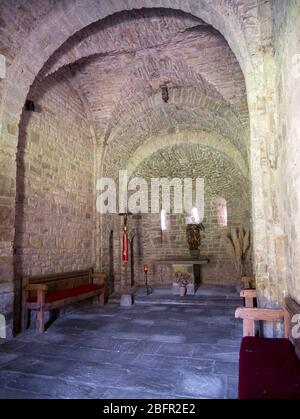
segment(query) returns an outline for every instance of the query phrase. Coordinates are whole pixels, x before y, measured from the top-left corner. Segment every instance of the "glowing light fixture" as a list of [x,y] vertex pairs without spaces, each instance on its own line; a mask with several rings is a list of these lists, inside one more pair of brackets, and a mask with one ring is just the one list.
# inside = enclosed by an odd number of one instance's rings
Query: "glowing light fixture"
[[161,231],[166,231],[167,229],[166,211],[167,210],[162,209],[161,212]]
[[199,212],[197,207],[193,207],[191,211],[191,220],[193,224],[198,224],[200,223],[200,219]]

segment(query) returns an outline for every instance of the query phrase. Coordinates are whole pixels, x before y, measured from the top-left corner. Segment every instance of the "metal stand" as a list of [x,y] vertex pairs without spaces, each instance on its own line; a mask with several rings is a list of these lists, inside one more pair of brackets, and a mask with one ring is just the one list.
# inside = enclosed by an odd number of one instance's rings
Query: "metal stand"
[[145,283],[146,291],[147,295],[149,295],[153,293],[153,289],[152,288],[148,283],[148,272],[144,272],[145,279]]
[[120,213],[119,215],[124,217],[123,231],[122,254],[122,261],[124,265],[124,284],[121,283],[121,285],[123,292],[121,296],[120,302],[120,306],[125,307],[130,307],[132,306],[134,301],[132,296],[131,291],[128,286],[128,264],[129,256],[128,258],[129,253],[128,244],[128,217],[133,214],[128,212],[126,213]]

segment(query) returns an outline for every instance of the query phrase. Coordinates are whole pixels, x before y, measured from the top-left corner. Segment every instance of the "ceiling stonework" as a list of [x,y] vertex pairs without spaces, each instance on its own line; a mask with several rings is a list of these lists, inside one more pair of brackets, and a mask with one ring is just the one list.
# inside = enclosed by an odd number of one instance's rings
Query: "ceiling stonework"
[[[125,168],[131,157],[151,138],[167,136],[179,132],[186,136],[194,132],[207,132],[207,138],[219,138],[219,142],[230,143],[231,154],[245,165],[247,171],[249,148],[249,119],[245,81],[240,65],[224,37],[214,28],[199,18],[178,10],[157,8],[126,11],[113,14],[78,31],[65,42],[50,58],[44,66],[29,95],[34,95],[34,89],[46,79],[55,80],[67,80],[77,93],[85,109],[94,142],[103,147],[102,172],[113,177],[120,168]],[[169,98],[166,104],[162,97],[162,86],[167,86]],[[214,139],[211,146],[219,149]],[[224,3],[224,9],[231,6]],[[21,46],[16,44],[16,50]]]
[[[95,23],[78,32],[65,43],[49,60],[40,75],[40,81],[45,77],[60,77],[67,78],[84,103],[96,142],[105,148],[103,171],[113,172],[117,168],[126,166],[126,161],[144,141],[155,135],[177,131],[204,130],[226,138],[247,161],[249,144],[249,119],[245,83],[243,73],[237,60],[223,36],[213,28],[198,18],[182,12],[168,9],[143,9],[129,12],[122,12]],[[166,104],[162,99],[161,85],[166,85],[169,90],[169,100]]]
[[219,196],[233,202],[237,205],[243,203],[248,209],[250,196],[249,191],[249,185],[237,166],[232,161],[232,160],[220,152],[204,146],[193,144],[186,145],[182,144],[163,148],[145,159],[136,169],[131,177],[137,177],[145,179],[158,178],[178,179],[189,178],[203,178],[204,182],[206,198],[214,199]]

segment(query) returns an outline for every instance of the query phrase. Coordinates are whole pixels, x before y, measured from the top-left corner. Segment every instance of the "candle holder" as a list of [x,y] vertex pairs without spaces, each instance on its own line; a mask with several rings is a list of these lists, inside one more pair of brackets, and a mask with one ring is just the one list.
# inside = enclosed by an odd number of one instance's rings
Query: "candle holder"
[[148,276],[149,268],[147,264],[145,264],[144,267],[144,275],[146,291],[147,295],[149,295],[153,293],[152,287],[150,285],[149,287],[148,280]]

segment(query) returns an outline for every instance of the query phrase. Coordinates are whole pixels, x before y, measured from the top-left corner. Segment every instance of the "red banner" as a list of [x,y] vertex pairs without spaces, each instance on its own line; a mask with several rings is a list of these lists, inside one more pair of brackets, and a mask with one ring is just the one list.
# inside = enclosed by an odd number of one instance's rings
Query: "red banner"
[[122,250],[122,261],[124,262],[128,262],[128,236],[127,232],[125,232],[123,233]]

